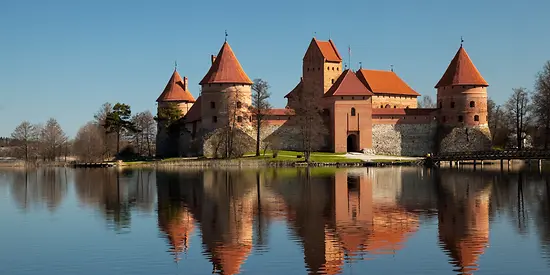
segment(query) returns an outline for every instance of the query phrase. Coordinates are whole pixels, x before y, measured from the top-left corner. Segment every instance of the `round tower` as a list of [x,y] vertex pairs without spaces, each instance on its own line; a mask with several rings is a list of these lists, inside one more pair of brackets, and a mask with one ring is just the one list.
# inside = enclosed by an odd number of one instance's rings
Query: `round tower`
[[435,87],[437,90],[437,101],[440,112],[439,120],[441,124],[451,126],[487,126],[487,90],[488,84],[481,75],[474,65],[463,47],[461,46],[441,79]]
[[[156,155],[163,157],[173,156],[177,154],[177,136],[172,135],[175,128],[169,129],[175,122],[186,115],[195,102],[194,98],[188,90],[188,82],[187,77],[181,78],[176,68],[162,93],[156,100],[158,104],[157,109],[157,124]],[[174,112],[170,112],[170,109],[175,107],[181,112],[175,116],[173,116]]]
[[217,56],[211,56],[212,65],[207,73],[199,84],[202,86],[201,97],[201,126],[204,130],[209,131],[227,126],[235,126],[241,128],[246,125],[250,125],[250,118],[248,110],[252,103],[251,96],[251,87],[253,83],[244,71],[230,46],[226,41],[221,48]]
[[487,90],[488,84],[479,72],[473,63],[462,45],[461,45],[444,74],[435,87],[437,90],[437,102],[439,110],[438,121],[446,130],[441,137],[447,140],[440,140],[440,151],[473,151],[486,150],[491,148],[490,134],[488,126],[487,99]]

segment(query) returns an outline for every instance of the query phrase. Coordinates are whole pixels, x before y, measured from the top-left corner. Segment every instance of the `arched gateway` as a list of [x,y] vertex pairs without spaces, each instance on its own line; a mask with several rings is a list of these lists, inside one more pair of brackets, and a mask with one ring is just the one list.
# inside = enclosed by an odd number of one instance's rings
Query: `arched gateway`
[[347,152],[357,152],[358,150],[358,138],[356,134],[349,134],[347,138]]

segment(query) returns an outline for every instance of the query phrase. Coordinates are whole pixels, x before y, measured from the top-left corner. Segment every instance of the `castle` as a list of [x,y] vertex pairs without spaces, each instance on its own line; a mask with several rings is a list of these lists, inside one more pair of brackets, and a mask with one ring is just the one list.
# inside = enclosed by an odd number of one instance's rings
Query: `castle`
[[[296,98],[305,91],[311,91],[318,100],[328,132],[324,150],[334,152],[345,152],[360,151],[379,154],[419,156],[434,152],[444,152],[486,150],[491,147],[490,136],[487,120],[487,83],[476,68],[462,45],[435,86],[437,90],[437,108],[418,108],[417,99],[420,95],[393,71],[372,70],[360,68],[356,71],[342,67],[342,58],[333,41],[323,41],[312,38],[303,59],[302,76],[296,87],[286,95],[287,105],[285,109],[271,109],[267,117],[267,124],[261,134],[262,142],[276,136],[279,149],[300,150],[300,144],[294,136],[300,131],[293,123],[293,110],[297,103]],[[183,116],[176,123],[177,127],[169,127],[164,121],[158,120],[157,155],[162,157],[199,155],[212,156],[220,155],[215,141],[220,129],[230,126],[238,129],[244,144],[250,144],[250,151],[253,151],[256,135],[252,122],[254,118],[250,112],[253,81],[246,74],[229,44],[226,40],[217,55],[211,55],[212,66],[200,82],[201,88],[200,96],[195,99],[188,88],[188,79],[183,77],[175,70],[164,90],[157,100],[159,113],[169,106],[177,106]]]

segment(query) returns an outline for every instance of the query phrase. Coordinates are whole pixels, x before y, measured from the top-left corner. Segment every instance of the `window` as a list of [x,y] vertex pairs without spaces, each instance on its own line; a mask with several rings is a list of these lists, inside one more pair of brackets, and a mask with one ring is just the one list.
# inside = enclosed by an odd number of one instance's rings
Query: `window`
[[243,121],[243,117],[242,116],[238,116],[237,118],[237,122],[239,122],[239,123]]
[[242,109],[242,104],[239,100],[236,104],[236,107],[240,109],[241,107]]
[[351,116],[355,116],[356,115],[356,111],[355,108],[351,108]]
[[395,104],[393,107],[394,108],[396,108]]
[[336,70],[339,71],[339,67],[337,67]]
[[439,108],[442,108],[442,104],[443,103],[439,102]]
[[474,116],[474,121],[479,121],[479,116],[477,115]]
[[380,105],[380,108],[384,108],[384,106],[382,105]]
[[385,107],[386,108],[390,108],[391,107],[388,103]]
[[335,67],[332,67],[333,72],[335,69]]
[[310,69],[311,68],[307,68],[308,73]]
[[459,116],[458,117],[458,122],[463,122],[463,116],[461,115]]
[[352,101],[354,98],[355,97],[351,97]]
[[471,108],[475,107],[475,101],[470,101],[470,106]]
[[446,122],[446,116],[443,116],[442,119],[443,122]]
[[451,102],[450,106],[452,107],[450,108],[454,108],[455,106],[455,102]]
[[334,84],[334,79],[331,79],[332,84]]
[[210,104],[211,109],[215,109],[215,102],[211,101]]
[[215,123],[217,123],[217,116],[213,116],[212,118],[212,122]]

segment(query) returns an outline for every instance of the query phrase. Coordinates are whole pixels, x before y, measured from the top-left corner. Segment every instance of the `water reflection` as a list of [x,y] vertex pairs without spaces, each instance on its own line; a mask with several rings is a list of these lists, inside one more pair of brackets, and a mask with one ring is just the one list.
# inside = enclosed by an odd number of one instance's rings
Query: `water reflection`
[[119,232],[129,231],[131,223],[131,212],[134,208],[141,212],[148,213],[153,212],[156,193],[153,175],[154,171],[140,170],[128,170],[100,169],[78,169],[74,171],[75,191],[80,203],[84,206],[89,207],[100,212],[110,227]]
[[[550,263],[550,176],[519,171],[508,173],[485,171],[430,170],[403,167],[382,169],[284,169],[244,170],[167,170],[59,169],[19,170],[0,175],[0,185],[10,192],[8,196],[25,216],[30,211],[46,209],[57,216],[73,203],[80,205],[76,212],[80,219],[91,213],[118,233],[135,233],[130,229],[143,226],[140,230],[155,230],[128,239],[112,233],[110,241],[127,240],[126,246],[147,247],[146,251],[131,248],[133,252],[153,261],[158,254],[151,242],[161,245],[163,263],[158,265],[159,273],[170,273],[176,262],[185,262],[184,266],[199,266],[195,259],[206,259],[208,272],[219,274],[279,274],[259,265],[262,260],[292,267],[292,274],[352,274],[353,270],[363,270],[398,261],[420,251],[427,251],[426,257],[443,256],[425,259],[425,263],[434,265],[438,274],[478,274],[505,271],[499,265],[503,256],[498,250],[486,248],[509,243],[511,238],[516,242],[534,242],[518,253]],[[412,269],[422,271],[429,267],[409,261],[397,270],[406,274]],[[274,252],[299,246],[299,256],[286,256]],[[142,246],[135,244],[147,238],[154,238]],[[97,232],[98,244],[105,236]],[[28,247],[24,242],[13,247]],[[89,251],[83,250],[83,260]],[[136,270],[142,264],[135,262]],[[294,270],[296,264],[303,270]]]
[[38,209],[44,207],[54,213],[60,205],[67,194],[68,186],[68,180],[67,169],[29,169],[15,170],[12,174],[11,194],[14,200],[20,209],[27,211],[31,209]]

